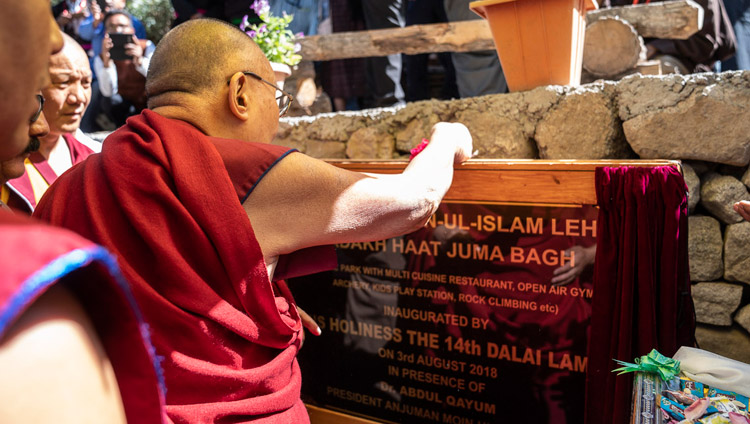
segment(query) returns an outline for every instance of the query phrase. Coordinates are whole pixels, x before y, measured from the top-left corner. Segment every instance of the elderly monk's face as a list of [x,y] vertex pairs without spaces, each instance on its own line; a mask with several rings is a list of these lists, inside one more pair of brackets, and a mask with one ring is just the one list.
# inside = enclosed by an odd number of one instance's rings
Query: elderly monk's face
[[40,139],[46,136],[49,132],[49,126],[42,111],[34,121],[28,124],[28,142],[26,148],[22,153],[11,159],[0,163],[0,180],[5,181],[19,177],[24,174],[25,170],[24,162],[29,156],[32,151],[36,151],[40,145]]
[[[276,135],[278,129],[279,115],[279,110],[276,98],[280,92],[269,85],[250,77],[249,81],[257,95],[254,97],[253,101],[258,103],[257,108],[253,110],[257,117],[249,120],[245,123],[253,128],[253,137],[249,140],[266,143],[270,143]],[[263,60],[263,66],[257,72],[262,78],[271,83],[275,83],[275,76],[269,62]]]
[[73,133],[79,128],[83,114],[88,106],[91,96],[91,88],[92,74],[87,56],[83,50],[73,41],[67,40],[62,51],[52,56],[49,62],[49,70],[50,84],[42,91],[46,100],[44,110],[52,134]]
[[49,55],[62,49],[62,39],[56,23],[51,14],[50,3],[46,0],[5,1],[0,12],[0,62],[3,66],[0,76],[0,161],[12,158],[21,153],[27,146],[29,118],[34,114],[38,105],[33,95],[48,82],[47,72]]

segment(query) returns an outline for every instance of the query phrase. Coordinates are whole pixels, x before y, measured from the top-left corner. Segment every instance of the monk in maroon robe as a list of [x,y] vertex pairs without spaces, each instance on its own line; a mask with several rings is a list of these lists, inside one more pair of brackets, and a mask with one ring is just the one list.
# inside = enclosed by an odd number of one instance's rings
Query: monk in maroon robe
[[374,175],[345,171],[287,148],[268,144],[277,132],[280,110],[276,98],[286,96],[275,88],[273,69],[255,43],[240,30],[222,22],[204,19],[185,22],[163,37],[152,58],[147,78],[148,110],[133,118],[104,141],[103,150],[59,178],[42,199],[35,214],[41,218],[73,230],[113,250],[151,326],[158,355],[162,355],[167,387],[167,414],[176,423],[252,422],[275,423],[304,423],[310,421],[300,398],[300,371],[295,357],[302,342],[302,322],[290,293],[280,279],[334,266],[332,244],[347,241],[374,241],[407,233],[423,226],[435,210],[452,182],[453,166],[471,157],[471,137],[463,124],[436,124],[429,144],[400,175]]

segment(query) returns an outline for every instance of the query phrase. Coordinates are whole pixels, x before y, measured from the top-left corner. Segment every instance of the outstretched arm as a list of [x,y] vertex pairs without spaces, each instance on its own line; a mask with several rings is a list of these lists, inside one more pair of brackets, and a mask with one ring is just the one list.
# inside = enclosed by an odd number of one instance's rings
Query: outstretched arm
[[401,174],[365,174],[342,169],[304,155],[293,154],[285,158],[264,177],[243,205],[250,219],[264,255],[267,259],[312,246],[347,242],[380,240],[410,232],[423,226],[436,209],[452,182],[453,166],[470,158],[472,149],[471,136],[464,125],[455,123],[439,123],[434,126],[429,144],[407,167]]

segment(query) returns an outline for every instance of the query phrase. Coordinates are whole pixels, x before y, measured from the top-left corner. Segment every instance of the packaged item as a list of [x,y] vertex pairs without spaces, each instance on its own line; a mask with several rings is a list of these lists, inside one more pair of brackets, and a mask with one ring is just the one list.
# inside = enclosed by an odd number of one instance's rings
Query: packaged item
[[715,408],[708,412],[721,412],[725,413],[730,412],[739,412],[742,410],[739,406],[734,403],[735,401],[731,399],[723,397],[715,397],[710,399],[711,408]]
[[698,420],[698,423],[703,424],[732,424],[728,418],[718,413],[716,413],[705,417]]
[[701,398],[696,396],[689,392],[674,391],[670,390],[665,390],[662,394],[666,396],[675,401],[685,405],[691,405],[695,402]]
[[706,397],[708,389],[708,387],[701,382],[695,381],[685,377],[680,377],[680,390],[688,392],[699,398]]
[[679,420],[685,420],[685,410],[686,406],[672,400],[666,397],[659,395],[658,397],[660,408],[665,411],[673,418]]
[[748,397],[729,391],[714,388],[710,388],[708,392],[708,397],[725,397],[739,402],[744,406],[740,409],[747,410],[748,406]]
[[638,372],[634,376],[631,420],[631,424],[664,424],[661,418],[661,413],[657,401],[657,394],[661,392],[663,388],[663,383],[658,375]]

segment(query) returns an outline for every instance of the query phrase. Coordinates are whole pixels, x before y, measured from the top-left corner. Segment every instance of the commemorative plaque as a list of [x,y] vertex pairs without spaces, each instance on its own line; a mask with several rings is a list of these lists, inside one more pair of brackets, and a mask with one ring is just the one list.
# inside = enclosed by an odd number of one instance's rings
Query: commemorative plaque
[[[299,305],[312,315],[324,333],[319,337],[308,336],[298,357],[303,373],[303,398],[309,406],[313,423],[351,422],[360,416],[362,421],[409,423],[583,423],[587,338],[591,306],[593,261],[596,249],[597,214],[594,175],[595,166],[619,166],[624,162],[471,161],[457,168],[450,192],[424,228],[402,237],[366,243],[344,243],[337,246],[338,269],[288,282]],[[337,163],[345,168],[369,172],[400,172],[404,163]],[[627,162],[636,166],[671,165],[675,162]]]

